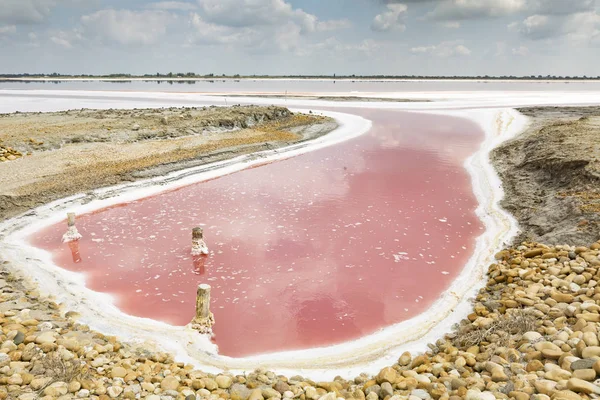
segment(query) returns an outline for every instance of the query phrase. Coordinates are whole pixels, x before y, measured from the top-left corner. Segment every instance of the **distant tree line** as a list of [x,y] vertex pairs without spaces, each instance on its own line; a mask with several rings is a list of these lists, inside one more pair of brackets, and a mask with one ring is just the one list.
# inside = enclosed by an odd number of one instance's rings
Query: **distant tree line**
[[247,79],[291,78],[294,79],[326,79],[337,80],[358,79],[373,80],[392,79],[415,80],[427,79],[434,80],[542,80],[600,80],[600,76],[570,76],[548,75],[535,75],[521,76],[509,75],[495,76],[487,75],[465,76],[412,75],[335,75],[242,75],[238,74],[232,75],[220,74],[199,74],[192,72],[174,72],[138,75],[123,73],[118,73],[103,75],[96,75],[82,74],[78,75],[68,74],[60,74],[55,72],[48,74],[31,74],[27,73],[15,74],[0,74],[0,79],[30,78],[35,79],[43,78],[64,79],[72,78],[99,79],[146,79],[150,80],[155,79],[208,79],[212,78]]

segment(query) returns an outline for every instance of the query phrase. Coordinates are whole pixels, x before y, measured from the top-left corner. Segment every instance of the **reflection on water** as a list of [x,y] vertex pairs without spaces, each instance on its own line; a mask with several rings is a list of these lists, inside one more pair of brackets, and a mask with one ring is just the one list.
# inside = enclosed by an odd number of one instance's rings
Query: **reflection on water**
[[574,82],[549,82],[545,81],[533,82],[512,81],[507,82],[421,81],[354,81],[348,80],[338,81],[326,80],[322,81],[306,80],[250,80],[220,79],[216,78],[212,80],[190,81],[117,81],[113,82],[91,81],[56,81],[40,82],[32,81],[26,82],[4,81],[0,80],[0,89],[36,90],[108,90],[186,92],[205,92],[214,93],[221,92],[242,93],[246,92],[263,93],[320,93],[335,92],[355,95],[361,92],[428,92],[451,91],[596,91],[600,89],[600,81]]
[[[326,345],[354,339],[421,313],[447,288],[470,256],[482,227],[474,212],[476,203],[463,162],[478,146],[484,136],[474,124],[455,118],[365,109],[364,116],[374,121],[372,130],[360,138],[294,158],[262,166],[79,217],[78,228],[83,235],[77,259],[60,241],[64,223],[55,225],[32,237],[33,244],[51,251],[57,264],[74,271],[86,271],[90,288],[117,295],[119,308],[128,313],[184,325],[194,317],[195,294],[198,283],[211,283],[216,340],[222,354],[236,356]],[[202,226],[211,252],[206,258],[190,256],[190,231],[194,226]]]

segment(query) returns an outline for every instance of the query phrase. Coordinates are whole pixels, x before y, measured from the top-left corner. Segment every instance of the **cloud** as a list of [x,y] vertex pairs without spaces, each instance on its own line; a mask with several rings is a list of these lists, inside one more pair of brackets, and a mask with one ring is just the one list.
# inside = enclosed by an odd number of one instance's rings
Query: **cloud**
[[545,15],[537,15],[537,14],[528,17],[519,23],[513,23],[509,25],[509,30],[515,31],[528,38],[536,40],[560,35],[560,27],[552,17]]
[[149,9],[160,10],[185,11],[189,11],[197,9],[196,5],[191,3],[178,1],[163,1],[161,2],[151,3],[145,7]]
[[427,18],[436,20],[447,21],[456,21],[483,18],[490,18],[507,16],[520,14],[567,15],[581,12],[594,11],[597,7],[597,0],[379,0],[385,4],[407,3],[426,4],[434,4],[434,10],[427,14]]
[[247,27],[241,28],[235,28],[216,24],[208,22],[202,18],[199,14],[195,13],[191,15],[190,24],[192,28],[192,33],[188,40],[188,44],[213,45],[232,45],[247,46],[251,44],[255,44],[262,39],[258,31]]
[[394,31],[404,31],[406,27],[403,21],[403,18],[407,10],[407,6],[404,4],[389,4],[387,7],[387,11],[377,15],[374,19],[371,26],[372,30],[380,32]]
[[[323,30],[327,30],[340,25],[340,21],[319,21],[318,17],[308,13],[298,8],[293,8],[292,5],[282,0],[197,0],[202,12],[202,16],[209,22],[219,25],[235,27],[280,26],[284,26],[290,22],[295,24],[300,27],[302,33],[319,31],[319,29]],[[341,25],[347,26],[347,22]]]
[[7,26],[0,26],[0,36],[3,35],[8,35],[15,34],[16,32],[16,26],[14,25],[9,25]]
[[442,26],[449,29],[458,29],[461,27],[461,23],[457,21],[446,21],[442,23]]
[[19,24],[30,24],[42,22],[50,13],[56,2],[52,0],[2,0],[0,7],[0,23],[4,22],[5,23],[18,25]]
[[147,45],[155,43],[166,34],[168,24],[174,20],[174,16],[164,11],[158,10],[153,10],[137,11],[106,9],[87,15],[81,17],[81,25],[86,35],[102,40],[106,40],[124,45]]
[[538,14],[527,17],[523,21],[511,23],[508,27],[510,31],[517,32],[523,37],[532,40],[540,40],[560,37],[564,37],[574,42],[580,43],[591,42],[595,41],[600,35],[600,14],[595,11],[589,11],[587,12],[581,12],[568,15],[540,15]]
[[321,32],[328,31],[347,29],[353,26],[350,20],[344,19],[340,19],[338,20],[334,20],[318,21],[316,26],[316,30]]
[[520,46],[520,47],[512,49],[512,53],[513,55],[522,56],[524,57],[529,55],[529,51],[528,47],[524,46]]
[[429,19],[444,21],[457,21],[481,18],[490,18],[506,16],[524,11],[527,7],[527,0],[445,0],[438,3],[433,11],[429,12],[426,17]]
[[282,0],[198,0],[199,10],[191,15],[190,22],[192,29],[188,39],[188,45],[217,45],[224,46],[228,49],[234,48],[249,53],[263,53],[286,52],[298,55],[306,55],[311,52],[313,44],[306,38],[314,33],[333,31],[349,28],[352,23],[346,19],[320,20],[317,16],[296,8]]
[[463,57],[471,55],[471,50],[459,42],[455,41],[450,42],[443,42],[437,45],[428,46],[414,47],[410,49],[411,53],[416,54],[425,54],[438,57],[445,58],[459,56]]
[[528,9],[532,13],[548,15],[565,15],[574,14],[582,12],[593,11],[596,9],[596,0],[567,0],[569,1],[561,0],[531,0]]

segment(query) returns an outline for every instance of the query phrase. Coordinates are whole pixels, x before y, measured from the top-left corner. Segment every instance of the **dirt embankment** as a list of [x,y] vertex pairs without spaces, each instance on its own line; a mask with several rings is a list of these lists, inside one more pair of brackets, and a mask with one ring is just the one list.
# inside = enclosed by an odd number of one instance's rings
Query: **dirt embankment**
[[572,244],[591,243],[597,240],[600,235],[600,132],[600,107],[544,107],[540,108],[525,108],[518,110],[533,119],[528,130],[515,139],[496,149],[491,156],[502,180],[506,195],[501,205],[516,217],[520,224],[522,232],[515,244],[527,239],[550,244]]
[[63,197],[122,182],[161,175],[176,170],[222,160],[262,150],[276,148],[318,137],[335,129],[337,125],[332,119],[314,115],[296,114],[283,107],[234,106],[229,108],[220,107],[117,110],[75,110],[52,113],[20,113],[0,115],[0,152],[5,155],[0,161],[0,220],[17,215],[37,206]]

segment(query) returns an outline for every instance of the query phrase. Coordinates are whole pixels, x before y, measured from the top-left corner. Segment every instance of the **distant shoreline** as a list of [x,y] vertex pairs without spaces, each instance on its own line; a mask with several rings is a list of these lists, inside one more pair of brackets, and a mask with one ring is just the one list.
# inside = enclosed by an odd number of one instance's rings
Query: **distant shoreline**
[[531,83],[560,83],[593,82],[600,83],[600,78],[566,78],[562,79],[542,78],[501,78],[485,77],[479,78],[475,77],[463,78],[401,78],[367,77],[249,77],[196,77],[192,78],[180,77],[119,77],[117,78],[105,77],[4,77],[0,76],[0,82],[21,82],[25,83],[34,82],[111,82],[119,83],[134,82],[203,82],[226,81],[236,82],[241,81],[305,81],[324,82],[328,81],[337,82],[466,82],[489,83],[493,82],[510,83],[524,82]]

